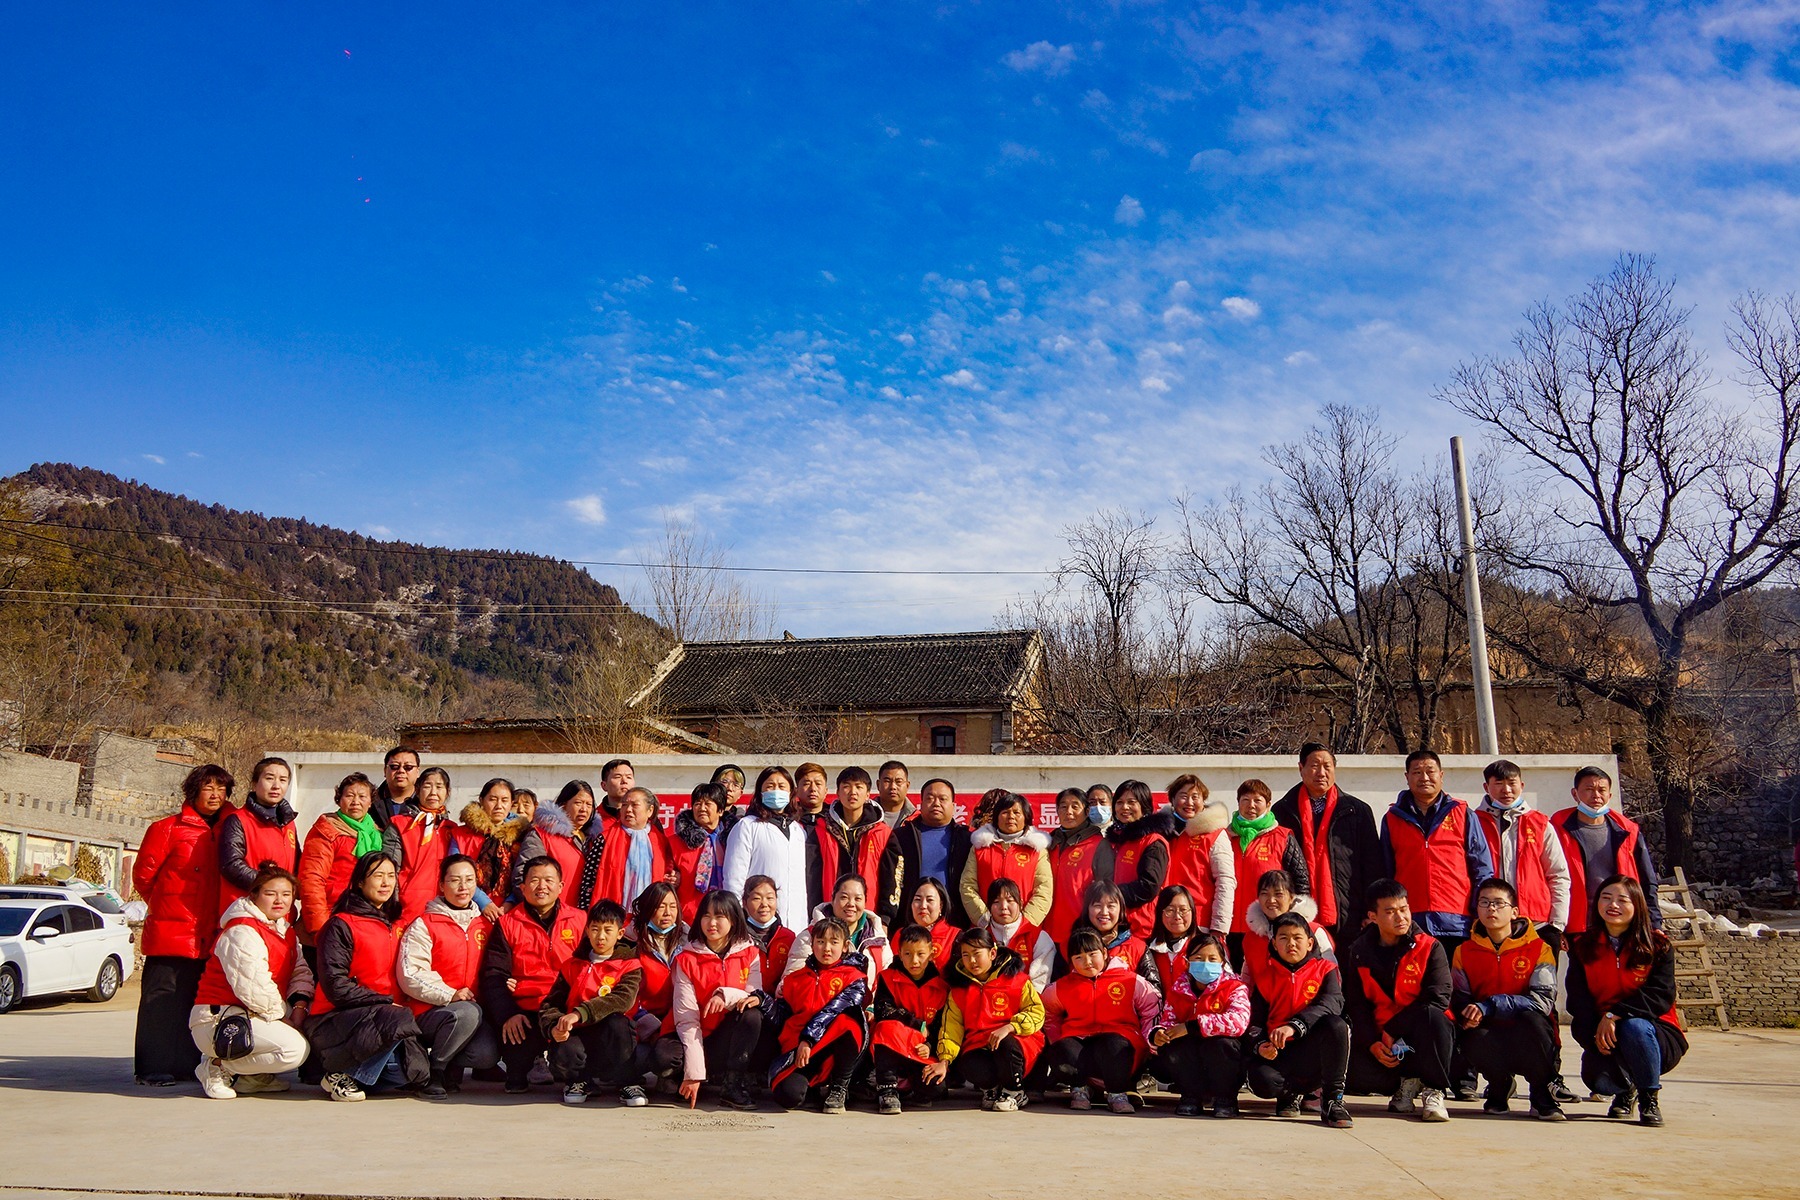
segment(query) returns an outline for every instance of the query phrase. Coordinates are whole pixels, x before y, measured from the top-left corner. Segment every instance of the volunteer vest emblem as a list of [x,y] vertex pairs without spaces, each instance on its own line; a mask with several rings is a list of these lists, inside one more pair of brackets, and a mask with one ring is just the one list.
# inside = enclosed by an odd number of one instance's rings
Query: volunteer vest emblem
[[1310,980],[1304,985],[1303,992],[1304,999],[1310,1000],[1316,996],[1320,989],[1320,984],[1315,980]]
[[1007,1009],[1007,999],[1004,995],[997,993],[988,993],[987,1002],[990,1015],[1003,1018],[1008,1016]]

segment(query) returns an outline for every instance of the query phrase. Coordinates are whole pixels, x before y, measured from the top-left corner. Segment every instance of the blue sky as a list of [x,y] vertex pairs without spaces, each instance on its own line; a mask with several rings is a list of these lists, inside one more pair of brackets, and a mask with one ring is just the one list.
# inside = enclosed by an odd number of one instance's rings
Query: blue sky
[[[0,470],[68,459],[220,503],[423,542],[525,549],[580,559],[632,558],[671,511],[727,543],[743,565],[970,569],[1053,565],[1062,527],[1102,506],[1166,507],[1260,478],[1259,448],[1300,432],[1328,399],[1376,405],[1422,461],[1462,427],[1431,395],[1460,359],[1501,350],[1527,304],[1573,292],[1623,251],[1651,252],[1675,276],[1723,375],[1721,319],[1738,291],[1793,289],[1800,255],[1800,3],[1684,6],[1302,6],[915,4],[417,6],[375,14],[350,5],[8,6],[0,15]],[[801,634],[979,628],[1030,579],[805,578],[780,585],[781,624]]]

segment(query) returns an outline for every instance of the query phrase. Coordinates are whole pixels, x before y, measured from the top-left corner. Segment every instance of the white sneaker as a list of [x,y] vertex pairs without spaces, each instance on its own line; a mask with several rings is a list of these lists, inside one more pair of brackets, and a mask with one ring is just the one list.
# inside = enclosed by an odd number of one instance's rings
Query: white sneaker
[[585,1104],[589,1098],[589,1084],[584,1081],[575,1081],[565,1087],[561,1101],[566,1105],[578,1105]]
[[1419,1078],[1413,1077],[1402,1079],[1396,1091],[1387,1106],[1389,1112],[1402,1115],[1414,1115],[1417,1111],[1416,1100],[1421,1093],[1423,1085]]
[[1443,1092],[1434,1088],[1424,1088],[1420,1094],[1422,1109],[1421,1117],[1424,1122],[1438,1123],[1450,1121],[1450,1115],[1447,1109]]
[[209,1098],[221,1100],[234,1099],[237,1094],[232,1085],[233,1073],[217,1058],[207,1055],[196,1068],[195,1074],[202,1086],[204,1092]]
[[1009,1090],[1002,1090],[994,1102],[992,1111],[999,1112],[1017,1112],[1021,1106],[1019,1094]]
[[358,1102],[365,1099],[365,1093],[359,1082],[347,1073],[335,1073],[325,1076],[321,1083],[322,1088],[331,1100],[343,1102]]
[[232,1083],[237,1094],[242,1095],[285,1092],[291,1090],[288,1082],[272,1074],[239,1074]]

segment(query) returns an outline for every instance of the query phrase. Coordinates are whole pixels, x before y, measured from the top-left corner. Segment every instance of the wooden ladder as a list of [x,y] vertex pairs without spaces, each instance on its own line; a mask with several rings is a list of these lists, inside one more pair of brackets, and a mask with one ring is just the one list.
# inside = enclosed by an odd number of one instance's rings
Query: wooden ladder
[[[1675,867],[1674,882],[1663,882],[1658,889],[1660,901],[1674,901],[1674,912],[1664,905],[1665,930],[1678,954],[1678,966],[1675,974],[1679,991],[1682,981],[1688,981],[1705,986],[1705,995],[1692,998],[1714,1009],[1718,1026],[1722,1030],[1730,1030],[1730,1021],[1708,945],[1701,929],[1690,886],[1682,868]],[[1679,965],[1681,952],[1689,952],[1698,958],[1699,966],[1684,968]],[[1671,926],[1685,923],[1685,934],[1679,937]]]

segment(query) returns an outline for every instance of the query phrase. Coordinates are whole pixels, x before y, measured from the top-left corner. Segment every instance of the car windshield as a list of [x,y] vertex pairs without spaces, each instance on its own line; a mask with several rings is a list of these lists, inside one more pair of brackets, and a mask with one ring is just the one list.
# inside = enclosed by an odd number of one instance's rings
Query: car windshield
[[118,915],[123,913],[123,906],[111,893],[103,891],[95,891],[84,894],[81,898],[87,905],[104,914]]
[[24,930],[27,920],[35,910],[22,908],[0,908],[0,937],[16,936]]

